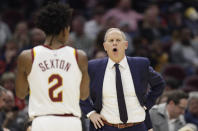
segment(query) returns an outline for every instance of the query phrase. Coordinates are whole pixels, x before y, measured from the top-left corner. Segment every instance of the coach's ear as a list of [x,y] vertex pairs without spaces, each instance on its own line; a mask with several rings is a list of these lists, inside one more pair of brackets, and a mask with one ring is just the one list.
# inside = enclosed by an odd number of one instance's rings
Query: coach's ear
[[107,45],[107,42],[105,40],[103,43],[104,50],[107,52],[107,47],[108,49]]

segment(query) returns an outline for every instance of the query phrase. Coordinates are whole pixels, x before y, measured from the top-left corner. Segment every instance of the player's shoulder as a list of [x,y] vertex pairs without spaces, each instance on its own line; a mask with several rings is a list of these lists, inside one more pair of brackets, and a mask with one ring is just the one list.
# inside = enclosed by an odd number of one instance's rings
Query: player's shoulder
[[32,50],[33,49],[26,49],[28,50],[24,50],[18,55],[18,59],[26,60],[27,59],[31,58]]
[[76,56],[77,62],[81,70],[82,67],[87,67],[88,61],[87,55],[86,54],[83,50],[77,49],[76,48],[77,53],[76,51]]
[[87,55],[84,51],[80,49],[76,49],[77,53],[76,51],[77,55],[78,56],[76,56],[78,61],[80,62],[81,61],[88,61],[87,58],[88,60]]
[[[76,49],[77,51],[78,56],[85,57],[87,57],[87,54],[85,53],[86,52],[80,49]],[[71,48],[73,47],[68,47]]]
[[29,50],[23,50],[18,56],[17,60],[17,64],[18,66],[23,68],[28,72],[30,72],[25,69],[29,69],[30,66],[31,68],[32,63],[32,59],[33,61],[32,56],[31,49],[27,49]]

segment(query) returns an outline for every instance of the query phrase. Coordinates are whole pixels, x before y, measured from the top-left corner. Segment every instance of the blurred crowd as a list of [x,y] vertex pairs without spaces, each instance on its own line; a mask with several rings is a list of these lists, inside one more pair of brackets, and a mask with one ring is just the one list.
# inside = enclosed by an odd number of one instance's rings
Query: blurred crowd
[[[198,0],[110,0],[59,0],[59,2],[65,3],[69,3],[74,10],[73,13],[73,19],[71,23],[71,28],[70,39],[67,43],[71,46],[84,50],[90,59],[102,58],[107,56],[103,48],[104,34],[107,29],[113,27],[118,27],[125,33],[129,46],[125,53],[129,56],[139,56],[148,57],[151,62],[151,66],[157,71],[161,73],[166,81],[166,87],[162,96],[158,101],[155,108],[163,103],[167,105],[171,104],[169,98],[171,93],[183,91],[183,92],[190,97],[184,97],[186,100],[186,104],[183,103],[181,110],[174,119],[179,119],[182,115],[184,124],[180,124],[181,131],[185,131],[185,128],[189,128],[193,131],[196,131],[198,127],[198,45]],[[25,131],[29,124],[27,109],[28,101],[17,98],[15,94],[15,83],[16,61],[18,54],[22,51],[44,43],[45,35],[43,31],[35,27],[34,18],[36,11],[48,2],[45,0],[14,0],[1,0],[0,9],[0,84],[6,89],[6,93],[3,96],[0,89],[0,105],[2,97],[4,97],[5,105],[0,106],[0,126],[11,131]],[[177,110],[177,106],[170,106],[171,110]]]

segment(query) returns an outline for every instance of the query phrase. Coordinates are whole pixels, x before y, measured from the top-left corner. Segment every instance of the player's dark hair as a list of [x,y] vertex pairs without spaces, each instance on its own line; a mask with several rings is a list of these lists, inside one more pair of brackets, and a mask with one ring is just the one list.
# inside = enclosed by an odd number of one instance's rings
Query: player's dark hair
[[40,10],[39,11],[36,15],[36,26],[41,29],[47,34],[45,35],[55,35],[59,34],[62,30],[70,25],[70,23],[72,15],[72,10],[69,6],[69,5],[61,3],[55,3],[49,2],[47,5]]

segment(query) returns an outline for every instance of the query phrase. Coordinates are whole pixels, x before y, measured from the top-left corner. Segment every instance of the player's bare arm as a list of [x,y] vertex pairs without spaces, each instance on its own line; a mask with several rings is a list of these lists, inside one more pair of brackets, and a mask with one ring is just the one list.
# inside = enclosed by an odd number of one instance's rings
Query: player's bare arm
[[29,88],[28,84],[27,77],[30,72],[32,64],[32,61],[31,50],[27,50],[23,51],[18,57],[17,62],[17,67],[16,84],[16,96],[20,98],[20,99],[24,99],[26,95],[28,95],[29,92],[28,88]]
[[81,50],[77,50],[78,56],[78,64],[80,69],[82,73],[82,77],[80,89],[80,99],[83,100],[87,99],[89,95],[89,83],[90,81],[88,73],[88,60],[86,54],[85,55],[84,51]]

